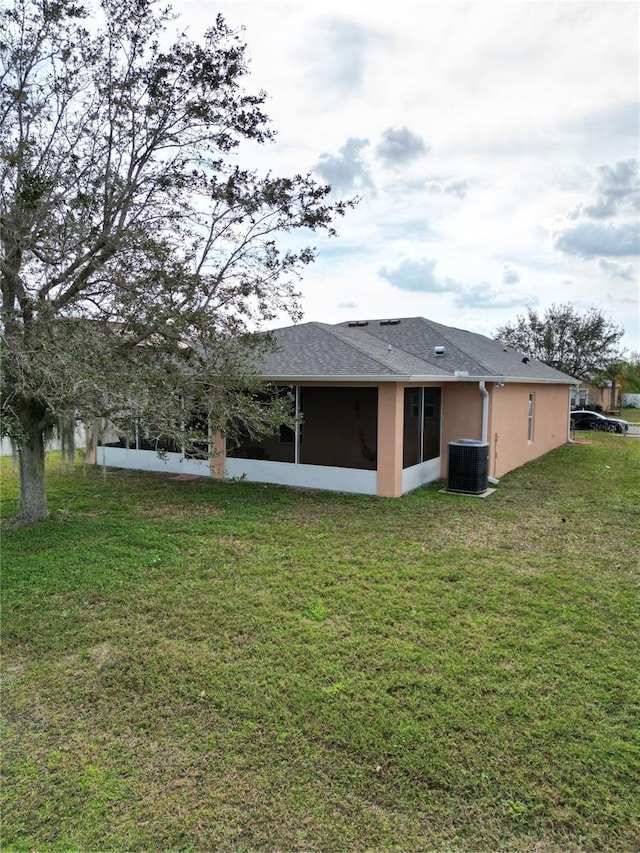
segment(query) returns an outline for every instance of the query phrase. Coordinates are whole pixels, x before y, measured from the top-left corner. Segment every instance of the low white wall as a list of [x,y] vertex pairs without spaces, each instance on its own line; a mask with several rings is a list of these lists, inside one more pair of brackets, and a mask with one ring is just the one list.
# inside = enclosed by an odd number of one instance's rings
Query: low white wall
[[97,464],[127,469],[180,474],[192,474],[202,476],[211,476],[209,460],[185,459],[181,453],[167,453],[161,457],[154,451],[99,446],[97,450],[96,459]]
[[403,494],[413,490],[428,483],[436,481],[440,478],[441,458],[437,458],[403,469],[402,482],[402,488]]
[[630,393],[626,393],[622,395],[622,404],[625,406],[631,406],[635,407],[640,408],[640,394]]
[[290,486],[374,495],[377,493],[377,471],[324,466],[275,462],[271,461],[227,458],[226,463],[226,474],[228,478],[238,478],[245,477],[248,481],[270,483]]
[[[226,477],[288,486],[371,495],[377,495],[377,471],[275,462],[271,461],[228,458],[226,462]],[[96,464],[126,469],[178,474],[211,475],[209,460],[185,459],[180,453],[168,453],[161,457],[154,451],[99,446],[97,450]],[[440,475],[440,458],[436,458],[403,470],[403,494],[438,479]]]
[[[226,462],[226,478],[245,478],[250,481],[318,489],[376,495],[377,490],[377,472],[373,471],[341,468],[325,466],[299,465],[258,460],[236,459],[228,458]],[[154,451],[149,451],[99,446],[97,450],[97,464],[134,470],[180,474],[211,475],[209,460],[184,459],[180,453],[168,453],[161,457]]]

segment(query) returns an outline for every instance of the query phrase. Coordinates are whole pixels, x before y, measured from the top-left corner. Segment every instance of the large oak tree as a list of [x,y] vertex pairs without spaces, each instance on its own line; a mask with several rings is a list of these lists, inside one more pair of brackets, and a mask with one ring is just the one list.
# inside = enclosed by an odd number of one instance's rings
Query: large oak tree
[[152,435],[173,437],[184,444],[189,410],[196,409],[219,430],[241,418],[244,429],[268,429],[281,419],[286,402],[278,394],[266,405],[252,367],[252,351],[268,342],[248,332],[282,310],[295,320],[299,315],[297,284],[302,268],[314,259],[314,250],[286,237],[292,230],[333,232],[332,221],[350,205],[326,200],[330,189],[305,174],[282,178],[242,168],[236,151],[241,142],[268,143],[274,135],[263,109],[265,93],[248,94],[242,84],[248,69],[244,42],[219,16],[198,44],[182,33],[170,44],[168,28],[174,17],[150,0],[102,0],[100,6],[84,6],[82,0],[15,0],[0,13],[0,150],[3,428],[20,446],[21,516],[32,521],[47,516],[43,448],[48,431],[62,418],[106,419],[127,431],[133,417]]
[[495,331],[496,339],[531,357],[575,378],[588,381],[602,373],[606,373],[609,366],[620,358],[619,343],[625,330],[617,326],[595,307],[581,314],[571,303],[565,304],[554,304],[542,315],[528,307],[526,316],[519,315],[514,323],[506,324]]

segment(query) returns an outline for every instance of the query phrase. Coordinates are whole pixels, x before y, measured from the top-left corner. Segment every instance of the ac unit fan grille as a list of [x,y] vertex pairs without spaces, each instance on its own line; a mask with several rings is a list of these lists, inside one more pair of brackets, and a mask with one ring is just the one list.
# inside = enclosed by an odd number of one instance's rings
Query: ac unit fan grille
[[489,455],[489,443],[470,439],[460,439],[449,443],[449,456],[447,490],[455,492],[470,494],[482,494],[488,487]]

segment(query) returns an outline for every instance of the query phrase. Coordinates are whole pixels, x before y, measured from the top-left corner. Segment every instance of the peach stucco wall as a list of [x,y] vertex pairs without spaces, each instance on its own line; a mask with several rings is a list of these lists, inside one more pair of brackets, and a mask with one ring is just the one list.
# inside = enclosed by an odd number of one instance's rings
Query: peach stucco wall
[[442,387],[442,421],[441,444],[441,476],[446,479],[448,468],[448,442],[460,439],[482,439],[482,414],[483,396],[479,389],[478,383],[464,383],[452,384],[444,383]]
[[[488,436],[491,445],[490,460],[490,475],[497,478],[514,469],[566,443],[568,439],[569,386],[530,384],[507,384],[500,388],[494,386],[490,387],[491,399]],[[528,403],[530,393],[534,393],[534,410],[533,441],[528,441]]]
[[402,495],[404,396],[404,385],[392,383],[380,383],[378,393],[378,480],[377,491],[378,495],[386,497],[395,497]]
[[[501,387],[487,382],[489,400],[487,440],[490,444],[490,476],[497,478],[565,443],[568,439],[569,386],[508,383]],[[462,438],[481,439],[483,396],[477,383],[443,384],[442,411],[442,431],[441,476],[446,479],[448,468],[448,442]],[[528,402],[530,393],[534,393],[534,434],[532,443],[528,441]]]

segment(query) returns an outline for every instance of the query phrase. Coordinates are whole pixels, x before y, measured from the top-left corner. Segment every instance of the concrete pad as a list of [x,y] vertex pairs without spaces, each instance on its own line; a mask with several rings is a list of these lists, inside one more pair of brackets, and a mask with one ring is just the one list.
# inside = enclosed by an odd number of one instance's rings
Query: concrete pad
[[457,491],[449,490],[445,488],[438,491],[441,493],[460,496],[467,497],[482,498],[486,498],[498,490],[494,488],[488,488],[481,493],[475,494]]

